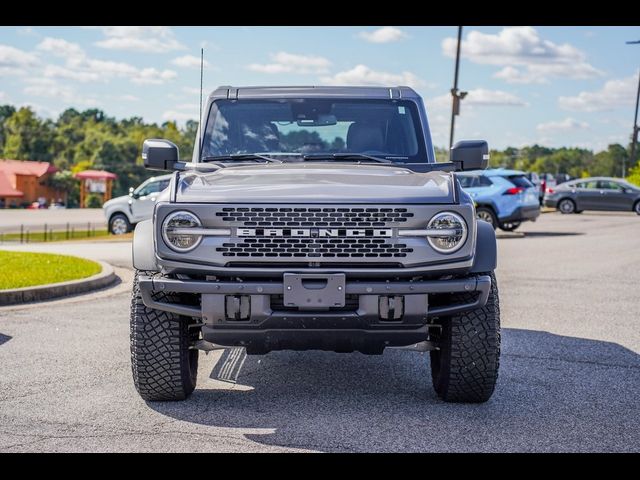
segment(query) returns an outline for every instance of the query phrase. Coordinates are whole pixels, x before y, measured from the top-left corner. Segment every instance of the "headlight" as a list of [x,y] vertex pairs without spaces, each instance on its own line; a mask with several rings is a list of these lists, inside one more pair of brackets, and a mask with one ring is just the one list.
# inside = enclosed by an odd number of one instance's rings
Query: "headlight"
[[168,246],[174,250],[180,252],[186,252],[196,248],[202,239],[202,235],[190,233],[189,229],[200,227],[202,226],[201,222],[198,217],[191,213],[186,211],[179,211],[171,214],[166,217],[163,223],[162,230],[163,239]]
[[435,215],[430,221],[427,228],[429,230],[428,239],[429,243],[437,252],[447,254],[457,251],[464,244],[467,237],[467,226],[465,220],[458,214],[451,212],[442,212]]

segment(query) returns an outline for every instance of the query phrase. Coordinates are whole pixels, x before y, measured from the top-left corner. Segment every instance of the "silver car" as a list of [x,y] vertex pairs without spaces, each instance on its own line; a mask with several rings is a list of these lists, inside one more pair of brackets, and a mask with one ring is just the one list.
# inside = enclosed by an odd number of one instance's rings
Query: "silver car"
[[574,180],[552,187],[547,187],[544,199],[544,206],[558,209],[562,214],[580,213],[585,210],[616,211],[634,211],[640,215],[640,187],[634,185],[621,178],[601,177],[594,177]]
[[160,192],[167,188],[172,174],[149,178],[135,189],[131,188],[128,195],[117,197],[105,202],[103,206],[104,215],[107,220],[109,232],[115,235],[120,235],[130,232],[138,222],[151,218],[156,200]]

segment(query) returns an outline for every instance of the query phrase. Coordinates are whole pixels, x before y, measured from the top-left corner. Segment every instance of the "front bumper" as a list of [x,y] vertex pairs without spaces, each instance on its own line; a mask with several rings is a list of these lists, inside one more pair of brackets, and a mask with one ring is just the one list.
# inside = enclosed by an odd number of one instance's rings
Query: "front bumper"
[[499,220],[501,222],[514,222],[531,221],[535,221],[540,214],[540,209],[539,205],[535,205],[531,206],[522,206],[517,208],[509,215],[504,217],[500,217]]
[[[340,351],[360,351],[366,353],[381,353],[386,346],[403,346],[427,340],[431,318],[450,315],[485,306],[491,286],[491,276],[480,275],[448,280],[390,281],[346,280],[345,295],[352,299],[352,309],[318,310],[288,309],[280,304],[274,304],[274,298],[284,294],[284,281],[218,281],[182,280],[163,277],[141,275],[138,280],[143,301],[147,307],[202,319],[202,333],[205,340],[219,345],[247,347],[247,353],[265,353],[271,350],[290,349],[316,349]],[[154,292],[192,294],[189,302],[171,303],[154,298]],[[381,313],[383,306],[391,297],[402,306],[400,314],[385,320]],[[243,308],[242,320],[228,311],[234,301]],[[454,300],[456,292],[472,294],[463,300]],[[193,299],[193,294],[199,297],[199,307]]]

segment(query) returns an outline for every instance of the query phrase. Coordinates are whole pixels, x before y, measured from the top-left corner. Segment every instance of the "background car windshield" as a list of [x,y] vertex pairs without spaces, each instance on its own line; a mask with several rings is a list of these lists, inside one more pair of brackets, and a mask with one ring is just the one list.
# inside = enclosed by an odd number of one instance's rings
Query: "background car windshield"
[[203,143],[203,156],[212,156],[254,153],[290,153],[296,155],[304,154],[361,153],[412,162],[427,162],[426,153],[417,110],[414,102],[394,100],[287,99],[273,100],[228,100],[216,101],[212,106]]

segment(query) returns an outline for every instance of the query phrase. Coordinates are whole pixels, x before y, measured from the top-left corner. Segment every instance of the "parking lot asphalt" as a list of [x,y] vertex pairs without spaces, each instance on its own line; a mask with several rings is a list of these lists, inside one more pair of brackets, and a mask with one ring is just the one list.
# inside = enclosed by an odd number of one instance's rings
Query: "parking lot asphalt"
[[[126,282],[113,290],[39,305],[0,310],[0,451],[340,451],[640,451],[640,291],[640,217],[633,214],[591,213],[567,216],[551,213],[513,233],[499,233],[499,282],[503,330],[503,350],[497,390],[489,402],[479,405],[443,404],[431,389],[427,355],[394,349],[380,356],[318,352],[279,352],[245,358],[235,383],[219,380],[220,361],[229,361],[229,352],[201,353],[197,391],[186,402],[146,403],[137,396],[131,380],[128,338],[129,299]],[[114,258],[124,259],[130,244],[112,244]]]
[[88,222],[93,226],[106,225],[106,220],[102,208],[85,208],[81,209],[37,209],[33,210],[19,209],[0,209],[0,232],[15,232],[20,230],[20,226],[23,225],[25,229],[33,231],[42,231],[44,224],[47,224],[48,228],[60,229],[64,229],[67,223],[77,228],[86,226]]

